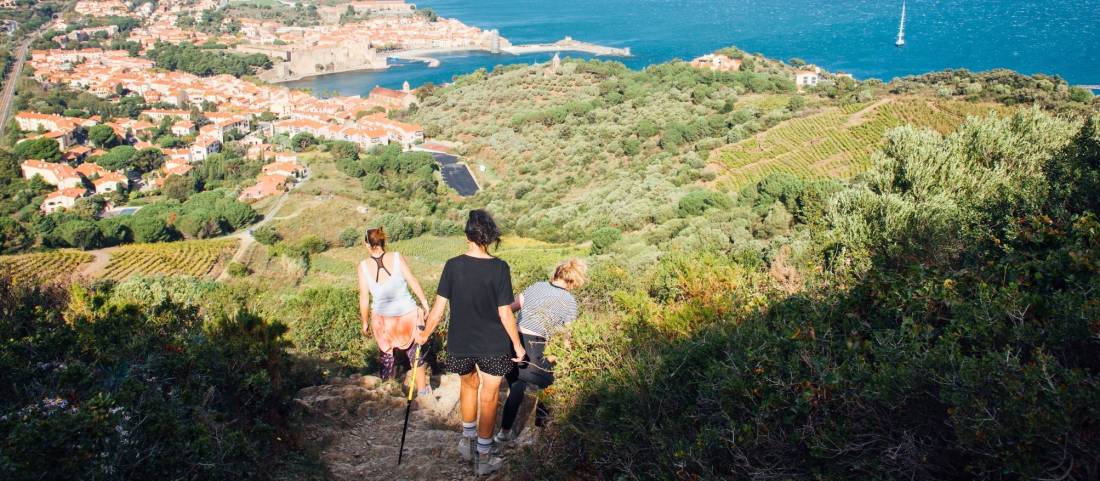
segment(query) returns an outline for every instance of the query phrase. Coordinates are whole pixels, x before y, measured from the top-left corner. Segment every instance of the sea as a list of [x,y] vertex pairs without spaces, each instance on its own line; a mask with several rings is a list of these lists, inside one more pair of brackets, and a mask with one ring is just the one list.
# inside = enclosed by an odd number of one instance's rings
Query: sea
[[[1060,75],[1072,84],[1100,84],[1100,0],[908,0],[905,47],[894,46],[902,9],[901,0],[417,0],[417,8],[431,8],[439,14],[485,29],[495,29],[515,44],[554,42],[564,37],[616,47],[630,47],[633,57],[611,58],[636,69],[675,59],[688,59],[728,46],[784,60],[798,58],[832,71],[851,73],[858,79],[886,79],[952,68],[978,71],[1004,67],[1022,72]],[[423,63],[391,60],[391,69],[379,72],[351,72],[311,78],[286,84],[293,87],[309,88],[317,95],[365,95],[376,85],[398,89],[406,80],[414,87],[430,82],[438,84],[452,81],[454,77],[500,64],[545,62],[554,54],[511,55],[468,52],[439,56],[440,66],[432,68]],[[564,57],[590,57],[565,52]]]

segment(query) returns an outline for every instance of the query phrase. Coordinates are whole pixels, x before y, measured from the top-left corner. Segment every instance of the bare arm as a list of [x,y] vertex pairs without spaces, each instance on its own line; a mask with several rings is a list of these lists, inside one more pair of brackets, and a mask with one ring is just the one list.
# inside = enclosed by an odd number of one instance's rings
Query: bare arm
[[516,357],[513,361],[519,362],[523,361],[526,355],[525,349],[520,341],[517,324],[512,310],[511,305],[507,305],[498,307],[498,313],[501,321],[512,343]]
[[424,345],[441,321],[445,311],[448,299],[437,294],[435,301],[427,317],[424,330],[417,335],[417,344]]
[[421,308],[427,311],[428,307],[428,303],[424,292],[421,285],[408,266],[408,262],[401,262],[401,267],[403,272],[403,276],[410,287],[413,293],[419,299]]
[[523,295],[521,292],[517,297],[515,301],[509,306],[513,313],[518,311],[522,309],[523,301]]
[[359,290],[359,308],[362,325],[362,331],[364,335],[369,335],[370,305],[370,294],[367,269],[365,263],[360,262],[357,270]]

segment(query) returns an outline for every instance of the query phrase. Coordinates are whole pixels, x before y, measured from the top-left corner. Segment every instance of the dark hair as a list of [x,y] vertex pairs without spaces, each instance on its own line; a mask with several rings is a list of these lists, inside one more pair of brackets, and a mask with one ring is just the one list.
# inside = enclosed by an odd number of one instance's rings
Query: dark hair
[[370,247],[385,247],[386,235],[382,226],[375,228],[371,228],[366,231],[365,240]]
[[465,233],[468,240],[480,246],[487,248],[491,244],[495,244],[499,245],[501,234],[500,230],[496,223],[487,211],[480,209],[470,210],[467,222],[465,226]]

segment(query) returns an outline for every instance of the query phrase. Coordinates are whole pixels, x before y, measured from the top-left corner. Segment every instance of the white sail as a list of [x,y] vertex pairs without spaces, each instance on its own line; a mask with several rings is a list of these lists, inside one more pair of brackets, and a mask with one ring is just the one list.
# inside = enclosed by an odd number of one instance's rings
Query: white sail
[[906,2],[907,1],[903,0],[903,3],[901,17],[897,39],[895,45],[899,47],[905,45],[905,37],[904,39],[905,31],[906,7]]

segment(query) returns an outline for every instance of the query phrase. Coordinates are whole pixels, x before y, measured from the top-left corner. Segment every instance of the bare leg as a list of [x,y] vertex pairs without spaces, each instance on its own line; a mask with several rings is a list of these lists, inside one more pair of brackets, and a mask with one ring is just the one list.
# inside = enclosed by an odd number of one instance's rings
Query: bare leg
[[482,378],[481,382],[480,403],[480,417],[478,421],[478,435],[482,438],[492,438],[496,420],[499,394],[500,387],[503,377],[481,373]]
[[461,376],[460,403],[461,418],[464,423],[471,423],[477,421],[478,400],[478,391],[480,382],[476,368],[473,372]]

